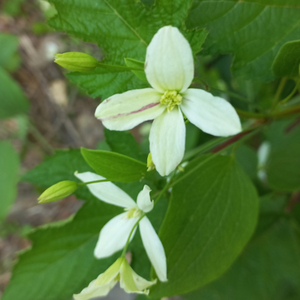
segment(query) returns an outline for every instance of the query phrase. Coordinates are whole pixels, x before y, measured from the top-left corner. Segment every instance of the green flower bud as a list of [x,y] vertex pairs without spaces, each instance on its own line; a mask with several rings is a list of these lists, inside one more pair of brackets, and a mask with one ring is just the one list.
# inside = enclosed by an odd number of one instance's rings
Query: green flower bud
[[72,181],[61,181],[47,189],[42,194],[38,199],[39,203],[44,203],[53,202],[64,198],[70,195],[78,188],[78,184],[76,182]]
[[56,54],[55,56],[55,60],[54,62],[58,64],[64,68],[69,70],[81,72],[88,72],[94,69],[98,64],[98,60],[91,56],[87,54],[79,52],[65,52],[67,53],[60,54]]
[[155,169],[155,166],[152,159],[152,156],[151,151],[148,155],[147,160],[147,171],[151,171]]

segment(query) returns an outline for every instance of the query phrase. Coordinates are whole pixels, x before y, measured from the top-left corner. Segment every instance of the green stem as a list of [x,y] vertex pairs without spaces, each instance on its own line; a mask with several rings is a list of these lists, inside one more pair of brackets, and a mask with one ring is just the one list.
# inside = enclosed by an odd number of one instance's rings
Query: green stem
[[187,161],[198,154],[205,152],[210,150],[219,144],[223,142],[229,138],[227,137],[218,137],[220,138],[216,138],[210,141],[209,141],[203,145],[186,153],[183,159],[183,162]]
[[84,186],[90,184],[102,182],[108,182],[112,180],[103,179],[105,180],[99,180],[87,182],[78,183],[78,186]]
[[219,155],[219,152],[223,150],[233,146],[237,143],[239,143],[243,142],[259,132],[263,129],[264,125],[265,124],[261,124],[247,134],[247,132],[243,132],[238,135],[231,138],[227,141],[224,144],[224,146],[220,145],[218,148],[217,152],[214,153],[205,159],[195,167],[186,173],[184,174],[170,185],[169,187],[173,187],[188,176],[193,172],[198,169],[206,163],[214,158],[218,155]]
[[116,69],[122,71],[129,71],[133,70],[138,71],[143,71],[143,69],[139,68],[134,68],[125,66],[115,65],[104,64],[100,62],[98,62],[98,66],[106,68],[111,68]]
[[288,116],[300,113],[300,105],[296,105],[298,106],[290,107],[292,108],[288,109],[281,111],[273,113],[270,116],[274,119],[279,119],[284,118]]
[[240,117],[243,117],[249,119],[265,119],[269,117],[269,115],[265,114],[256,113],[245,111],[238,109],[235,108],[236,111]]
[[299,86],[300,80],[299,80],[295,82],[296,84],[292,92],[284,99],[279,102],[279,105],[283,105],[292,98],[297,91]]
[[141,220],[146,214],[144,212],[142,215],[135,224],[132,229],[130,233],[126,242],[125,248],[124,246],[121,256],[121,257],[125,257],[126,252],[131,239],[131,237],[135,229],[138,225]]
[[281,95],[285,85],[287,81],[287,78],[285,77],[283,78],[282,78],[276,92],[273,102],[273,110],[276,107],[280,99],[280,95]]

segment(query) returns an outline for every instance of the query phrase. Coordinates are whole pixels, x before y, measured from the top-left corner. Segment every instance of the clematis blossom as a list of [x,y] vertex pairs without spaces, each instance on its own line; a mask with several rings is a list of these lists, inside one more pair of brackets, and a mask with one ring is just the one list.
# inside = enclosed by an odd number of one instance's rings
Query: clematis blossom
[[156,33],[147,48],[145,66],[145,73],[148,81],[152,88],[138,89],[115,95],[103,101],[96,109],[95,116],[102,121],[104,126],[109,129],[118,131],[129,130],[143,122],[154,119],[150,133],[150,150],[153,161],[159,174],[163,176],[167,175],[174,170],[183,158],[185,147],[185,136],[186,132],[183,114],[196,126],[206,133],[217,136],[229,136],[241,132],[241,124],[238,116],[232,105],[225,100],[200,89],[188,89],[194,77],[194,64],[192,51],[188,42],[176,27],[165,26]]
[[94,280],[85,288],[78,294],[73,295],[75,300],[88,300],[92,298],[106,296],[110,291],[114,287],[119,280],[120,282],[120,286],[128,293],[150,294],[147,288],[151,286],[156,283],[156,280],[152,281],[148,281],[136,274],[129,265],[127,261],[124,257],[120,257],[117,261],[108,268],[105,272],[101,274]]
[[[102,182],[98,183],[88,184],[87,186],[92,194],[99,199],[105,202],[125,208],[125,212],[111,219],[101,230],[97,244],[94,251],[94,255],[98,258],[105,258],[122,249],[123,249],[132,230],[137,222],[144,213],[148,213],[153,209],[154,205],[153,201],[151,201],[150,194],[151,189],[146,184],[138,196],[136,202],[127,194],[117,186],[110,182]],[[139,222],[139,227],[141,238],[147,254],[153,266],[160,281],[167,281],[167,269],[165,252],[162,244],[150,221],[145,215]],[[84,182],[96,181],[106,179],[103,177],[92,172],[76,173],[75,176]],[[132,239],[137,228],[135,228],[131,237]]]

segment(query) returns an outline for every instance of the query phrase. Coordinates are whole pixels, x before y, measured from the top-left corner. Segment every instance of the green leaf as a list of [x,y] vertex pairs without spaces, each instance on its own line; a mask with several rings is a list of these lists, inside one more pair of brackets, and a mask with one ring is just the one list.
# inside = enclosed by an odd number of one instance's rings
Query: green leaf
[[139,145],[131,133],[127,131],[111,131],[105,128],[104,130],[105,136],[106,141],[112,151],[122,154],[143,162],[146,162],[147,158],[147,155],[143,153],[142,152]]
[[5,68],[10,61],[13,57],[18,48],[19,40],[18,42],[18,37],[12,35],[0,33],[0,45],[2,45],[2,48],[0,54],[0,67],[1,67]]
[[84,158],[89,165],[94,169],[96,173],[112,181],[127,182],[139,181],[139,180],[146,175],[147,168],[146,164],[126,156],[117,153],[99,150],[92,150],[81,148],[81,152]]
[[[195,31],[185,31],[183,23],[193,0],[184,1],[162,0],[158,1],[150,8],[145,6],[142,2],[138,1],[107,0],[99,1],[88,0],[83,3],[81,0],[51,0],[50,2],[54,4],[57,10],[58,14],[48,23],[57,30],[64,31],[78,38],[97,44],[108,54],[103,62],[109,64],[124,64],[124,58],[130,57],[136,60],[145,61],[146,49],[154,34],[162,27],[166,25],[172,25],[180,28],[191,42],[194,53],[201,51],[201,46],[206,36],[205,30]],[[131,71],[125,72],[102,72],[97,73],[96,70],[90,74],[81,74],[75,73],[67,75],[71,80],[79,85],[83,88],[93,97],[101,96],[105,98],[117,93],[121,93],[128,90],[147,87],[148,85],[135,76]]]
[[187,28],[205,28],[210,32],[204,46],[204,54],[226,54],[230,53],[234,55],[234,61],[232,67],[233,72],[248,79],[261,80],[269,81],[275,78],[272,72],[272,64],[280,48],[287,42],[299,39],[300,33],[300,23],[299,19],[300,11],[299,1],[295,0],[248,0],[244,1],[232,0],[216,0],[212,1],[202,0],[195,0],[192,8],[187,19]]
[[[114,216],[122,212],[122,208],[116,207],[102,202],[97,199],[84,187],[86,194],[80,194],[87,201],[72,220],[52,224],[44,226],[29,236],[33,243],[31,249],[21,255],[18,263],[15,267],[11,281],[3,297],[4,300],[12,299],[17,300],[70,300],[73,293],[78,293],[118,258],[118,254],[106,259],[98,260],[94,258],[93,253],[101,228]],[[57,151],[58,152],[26,175],[24,178],[38,185],[47,187],[60,179],[73,178],[73,170],[77,168],[79,172],[90,170],[78,150]],[[137,233],[128,249],[132,252],[132,266],[137,273],[148,278],[150,271],[150,264],[137,231]],[[157,231],[165,214],[167,202],[162,199],[147,216]],[[135,200],[142,189],[144,184],[140,182],[117,184]]]
[[144,69],[144,63],[140,61],[135,60],[131,58],[125,58],[125,62],[128,67],[133,68],[138,68],[141,70],[132,70],[132,71],[139,79],[143,80],[143,81],[148,83]]
[[258,159],[257,154],[253,149],[248,146],[244,145],[242,145],[237,149],[236,154],[236,159],[237,161],[241,166],[247,175],[251,178],[255,178],[257,177],[258,167]]
[[72,294],[80,292],[82,288],[86,287],[90,281],[94,279],[114,262],[117,257],[116,255],[107,259],[96,260],[93,255],[94,248],[96,244],[100,230],[108,221],[118,213],[121,209],[104,203],[100,201],[87,201],[72,221],[63,226],[47,227],[40,229],[29,235],[29,237],[33,244],[31,249],[20,255],[19,262],[15,267],[13,273],[10,283],[3,296],[2,300],[67,300],[71,298]]
[[206,287],[202,289],[184,297],[185,300],[247,300],[275,300],[300,299],[300,244],[299,233],[292,222],[283,219],[275,224],[266,234],[253,241],[231,268],[224,276]]
[[266,168],[268,182],[271,187],[277,190],[288,191],[295,191],[300,189],[300,126],[290,131],[289,130],[289,126],[285,125],[286,121],[282,122],[276,122],[271,126],[270,131],[271,133],[273,128],[278,129],[282,126],[288,126],[283,130],[277,130],[276,135],[272,135],[270,142],[270,153]]
[[0,93],[1,97],[0,108],[0,119],[7,118],[11,117],[18,114],[26,113],[29,107],[28,101],[20,88],[16,82],[11,78],[9,76],[4,69],[0,67]]
[[258,209],[258,200],[256,191],[249,179],[232,157],[216,156],[208,161],[208,156],[202,156],[191,163],[185,168],[185,173],[192,172],[173,187],[170,204],[160,232],[160,236],[166,252],[168,269],[168,283],[159,282],[151,291],[150,297],[157,298],[186,293],[205,285],[221,276],[237,257],[251,236],[257,221]]
[[5,217],[14,201],[17,194],[18,171],[19,169],[19,159],[18,155],[10,143],[4,141],[0,141],[0,158],[1,156],[0,163],[0,196],[1,194],[0,203],[0,220]]
[[[82,156],[80,150],[69,149],[71,150],[61,150],[57,151],[53,156],[49,157],[42,163],[36,167],[25,174],[22,178],[23,181],[26,181],[41,187],[45,188],[45,189],[61,181],[67,180],[81,182],[73,175],[76,171],[80,172],[92,171],[92,170],[85,161]],[[88,192],[87,187],[80,187],[75,193],[76,197],[80,199],[90,199],[94,197]]]
[[300,54],[299,56],[300,50],[300,40],[289,42],[288,42],[283,45],[280,49],[276,57],[272,67],[274,75],[278,77],[287,77],[292,78],[298,76],[299,74]]

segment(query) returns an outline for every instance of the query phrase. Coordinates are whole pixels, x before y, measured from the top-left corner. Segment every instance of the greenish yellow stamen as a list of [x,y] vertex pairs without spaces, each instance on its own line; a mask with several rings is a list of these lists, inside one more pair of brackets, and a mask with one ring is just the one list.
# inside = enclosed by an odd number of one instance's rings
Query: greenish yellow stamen
[[160,103],[167,106],[167,109],[169,112],[173,110],[176,105],[180,105],[182,101],[182,96],[176,91],[166,91],[163,95],[160,100]]
[[137,207],[129,209],[125,209],[125,211],[128,211],[127,216],[128,219],[133,218],[140,218],[142,215],[142,211]]

